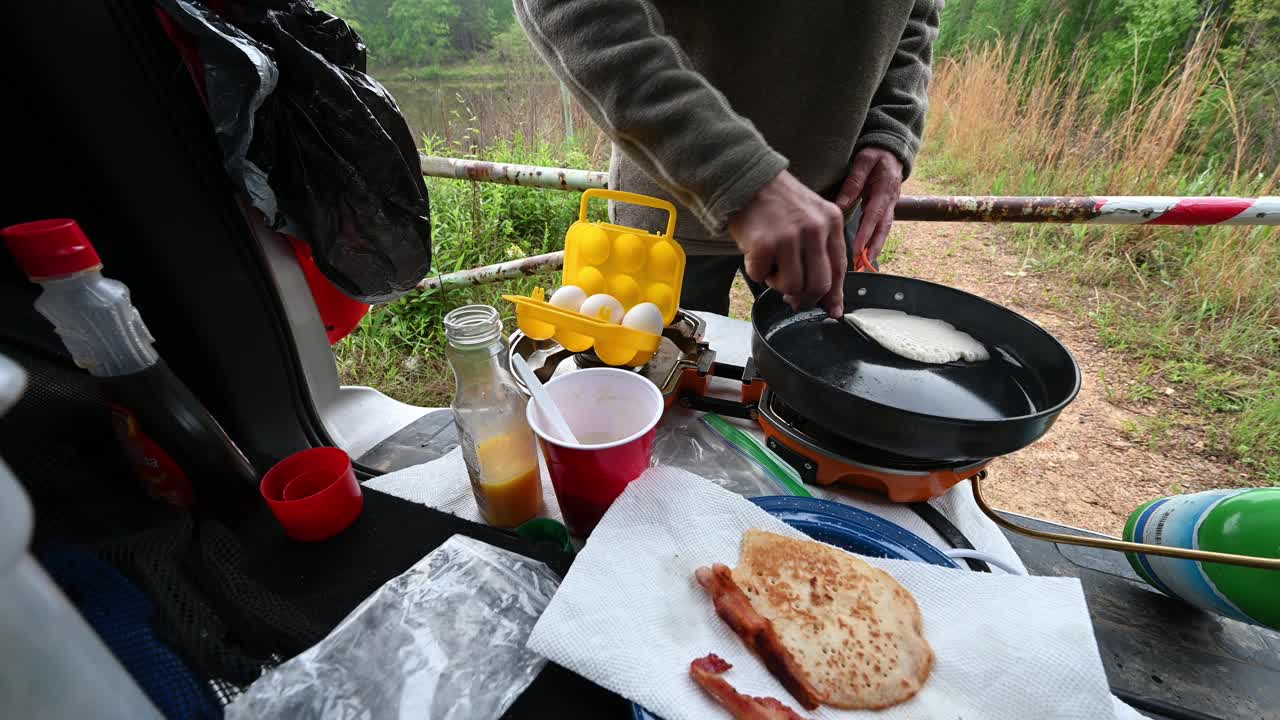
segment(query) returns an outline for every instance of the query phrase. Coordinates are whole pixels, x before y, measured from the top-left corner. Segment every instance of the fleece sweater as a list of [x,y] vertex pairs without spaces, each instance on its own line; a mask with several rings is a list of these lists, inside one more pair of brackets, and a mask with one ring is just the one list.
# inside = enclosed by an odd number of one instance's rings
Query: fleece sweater
[[[857,149],[870,145],[890,150],[909,173],[922,138],[932,49],[944,0],[514,0],[517,17],[538,52],[613,142],[610,187],[670,199],[678,207],[677,237],[690,254],[734,254],[737,250],[726,232],[728,218],[785,168],[812,189],[833,200]],[[662,212],[620,204],[609,209],[616,223],[647,229],[666,227]]]

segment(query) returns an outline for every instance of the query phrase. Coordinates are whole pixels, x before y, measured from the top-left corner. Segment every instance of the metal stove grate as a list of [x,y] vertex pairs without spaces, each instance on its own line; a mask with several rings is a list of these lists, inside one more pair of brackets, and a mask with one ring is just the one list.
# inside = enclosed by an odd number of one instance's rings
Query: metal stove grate
[[[702,340],[705,329],[705,321],[690,313],[679,311],[672,323],[664,329],[662,341],[654,357],[644,366],[637,368],[625,368],[642,374],[665,392],[674,388],[673,383],[682,367],[710,366],[710,359],[714,356]],[[534,340],[517,330],[509,337],[510,355],[523,357],[540,381],[547,382],[555,376],[578,369],[601,367],[608,367],[592,349],[576,353],[565,349],[553,340]],[[523,391],[525,385],[516,377],[517,382]]]

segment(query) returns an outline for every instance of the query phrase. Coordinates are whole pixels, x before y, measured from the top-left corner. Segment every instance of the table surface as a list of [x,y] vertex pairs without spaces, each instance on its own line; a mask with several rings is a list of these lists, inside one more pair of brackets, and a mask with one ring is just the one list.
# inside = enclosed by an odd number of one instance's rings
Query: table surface
[[[1079,577],[1085,591],[1101,655],[1110,682],[1119,695],[1153,718],[1280,719],[1280,634],[1200,611],[1156,592],[1140,581],[1120,553],[1046,543],[1006,531],[1006,536],[1033,575]],[[386,471],[439,458],[457,445],[451,412],[443,410],[425,416],[361,457],[362,464]],[[1005,514],[1010,519],[1030,527],[1080,535],[1094,534],[1040,520]]]
[[[1280,633],[1209,614],[1162,595],[1138,579],[1121,553],[1047,543],[1005,530],[1004,534],[1032,575],[1078,577],[1084,588],[1099,648],[1110,683],[1119,696],[1152,718],[1203,718],[1280,720]],[[385,472],[437,459],[457,446],[457,436],[450,411],[440,410],[425,415],[358,458],[361,465]],[[749,351],[747,323],[709,315],[707,336],[721,361],[741,365]],[[1041,520],[1006,514],[1008,518],[1029,527],[1085,536],[1096,534]]]
[[[1137,578],[1121,553],[1073,546],[1057,545],[1006,532],[1008,538],[1033,575],[1079,577],[1084,589],[1101,655],[1110,683],[1120,696],[1152,717],[1205,717],[1273,720],[1280,717],[1280,633],[1210,614],[1158,593]],[[1086,536],[1097,534],[1002,512],[1007,518],[1033,528]]]

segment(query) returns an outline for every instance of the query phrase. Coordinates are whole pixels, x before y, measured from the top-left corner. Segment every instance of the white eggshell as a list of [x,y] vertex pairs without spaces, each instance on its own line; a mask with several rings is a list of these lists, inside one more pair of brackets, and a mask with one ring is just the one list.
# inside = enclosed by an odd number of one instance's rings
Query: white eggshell
[[574,312],[578,312],[587,296],[583,289],[574,285],[566,285],[555,291],[550,297],[548,301],[551,305]]
[[599,314],[602,308],[608,308],[608,322],[619,324],[624,316],[624,309],[620,302],[611,295],[600,293],[586,298],[579,307],[579,312],[593,319],[599,319]]
[[660,335],[664,326],[662,312],[656,304],[649,302],[644,302],[636,305],[627,312],[622,321],[623,326],[651,334]]

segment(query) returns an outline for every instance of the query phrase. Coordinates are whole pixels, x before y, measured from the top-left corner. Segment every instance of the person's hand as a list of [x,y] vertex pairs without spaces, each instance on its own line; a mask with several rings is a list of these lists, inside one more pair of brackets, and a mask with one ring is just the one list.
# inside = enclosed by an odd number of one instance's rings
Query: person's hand
[[833,318],[843,315],[843,281],[848,261],[844,240],[843,217],[836,205],[822,198],[784,170],[760,190],[747,205],[729,218],[729,231],[744,256],[744,267],[749,278],[775,288],[794,309],[820,304]]
[[896,156],[888,151],[877,147],[867,146],[856,153],[848,176],[837,195],[836,203],[843,212],[848,212],[858,199],[862,199],[862,217],[854,242],[853,253],[855,257],[866,246],[870,260],[875,260],[883,248],[894,220],[894,209],[900,196],[903,177],[903,166]]

